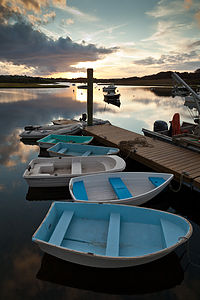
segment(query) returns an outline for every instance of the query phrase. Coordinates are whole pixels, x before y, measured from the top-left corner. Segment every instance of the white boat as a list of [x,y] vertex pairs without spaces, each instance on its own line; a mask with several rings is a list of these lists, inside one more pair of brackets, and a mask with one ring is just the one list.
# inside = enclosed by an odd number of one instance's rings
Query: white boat
[[103,87],[103,92],[113,92],[114,93],[117,87],[113,84],[111,84],[105,87]]
[[[194,96],[195,95],[190,94],[189,95],[184,97],[185,99],[184,106],[186,106],[190,109],[194,109],[195,108],[196,110],[196,102]],[[200,96],[200,92],[198,92],[196,93],[199,98]],[[200,107],[200,101],[198,98],[197,100],[199,104]]]
[[76,124],[60,125],[49,125],[41,126],[31,129],[31,127],[26,127],[26,131],[25,129],[20,135],[21,138],[24,139],[40,139],[48,135],[53,134],[60,134],[60,135],[64,134],[71,135],[79,133],[82,129],[82,124],[80,123],[74,123]]
[[79,120],[73,119],[55,119],[51,121],[53,122],[52,123],[55,125],[63,125],[74,124],[79,123]]
[[96,174],[92,176],[82,176],[71,179],[69,183],[69,189],[72,197],[74,201],[83,202],[90,203],[88,202],[99,203],[112,203],[136,205],[140,205],[145,203],[160,193],[170,182],[173,178],[173,174],[164,173],[142,172],[120,172],[116,173]]
[[[54,202],[51,206],[46,216],[37,230],[32,237],[32,241],[38,244],[42,251],[67,261],[87,266],[103,268],[114,268],[127,267],[145,264],[156,260],[168,254],[188,240],[192,234],[192,226],[188,220],[180,216],[170,213],[157,210],[133,206],[87,203],[58,202]],[[133,280],[129,277],[128,280]]]
[[[106,120],[99,119],[97,118],[93,118],[93,125],[111,124],[110,121]],[[58,124],[61,125],[69,124],[70,122],[70,120],[66,119],[61,119],[57,120],[54,120],[52,121],[54,125],[55,124],[58,125]],[[81,122],[81,123],[83,127],[87,126],[87,121],[82,119],[81,117],[79,121],[77,120],[72,120],[74,121],[73,123]]]
[[123,171],[126,166],[126,164],[124,160],[118,156],[114,155],[101,156],[95,157],[96,156],[80,157],[64,157],[60,158],[56,157],[52,158],[37,158],[32,160],[29,164],[23,175],[23,177],[27,182],[30,187],[42,187],[63,186],[67,186],[71,178],[82,175],[100,173],[112,172],[116,172]]

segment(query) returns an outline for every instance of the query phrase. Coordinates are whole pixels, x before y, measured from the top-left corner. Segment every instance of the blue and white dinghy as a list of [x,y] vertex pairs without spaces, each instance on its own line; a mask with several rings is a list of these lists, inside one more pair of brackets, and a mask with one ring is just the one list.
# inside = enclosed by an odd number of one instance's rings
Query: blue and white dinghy
[[85,136],[63,135],[51,134],[47,136],[37,141],[37,142],[41,149],[42,148],[49,148],[60,142],[67,143],[84,144],[88,144],[92,141],[93,137],[91,136]]
[[117,172],[119,173],[96,174],[92,176],[89,175],[72,178],[69,183],[69,189],[72,197],[75,201],[101,203],[101,202],[108,203],[112,203],[136,205],[140,205],[150,200],[161,192],[170,182],[173,178],[173,174],[163,173],[141,172]]
[[76,144],[64,143],[60,142],[55,145],[56,146],[51,147],[48,149],[46,150],[49,152],[50,156],[82,156],[111,155],[117,154],[119,151],[119,149],[110,147],[96,146],[90,145]]
[[186,219],[180,216],[165,212],[151,209],[132,206],[118,205],[85,203],[59,202],[54,202],[51,206],[45,218],[31,239],[37,243],[43,251],[64,260],[83,265],[105,268],[115,268],[132,266],[144,264],[158,259],[166,255],[185,242],[189,239],[192,233],[192,226]]

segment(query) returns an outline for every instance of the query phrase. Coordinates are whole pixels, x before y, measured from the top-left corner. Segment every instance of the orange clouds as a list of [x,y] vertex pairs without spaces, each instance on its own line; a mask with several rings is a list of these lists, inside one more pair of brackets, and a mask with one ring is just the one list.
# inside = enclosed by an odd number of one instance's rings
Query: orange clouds
[[[52,9],[51,5],[56,6],[62,7],[66,7],[66,2],[63,0],[1,0],[0,5],[0,23],[4,23],[7,24],[9,18],[11,17],[17,19],[19,19],[25,16],[28,17],[29,21],[33,24],[34,22],[41,23],[47,23],[49,19],[51,19],[55,17],[55,13]],[[43,14],[43,9],[45,9],[46,14]]]
[[190,9],[193,3],[193,0],[184,0],[184,6],[186,9]]
[[200,11],[199,11],[195,14],[195,18],[198,24],[199,27],[200,25]]
[[[184,6],[187,10],[191,9],[193,4],[194,4],[193,1],[194,0],[184,0]],[[198,26],[200,26],[200,10],[194,14],[194,17],[197,22]]]

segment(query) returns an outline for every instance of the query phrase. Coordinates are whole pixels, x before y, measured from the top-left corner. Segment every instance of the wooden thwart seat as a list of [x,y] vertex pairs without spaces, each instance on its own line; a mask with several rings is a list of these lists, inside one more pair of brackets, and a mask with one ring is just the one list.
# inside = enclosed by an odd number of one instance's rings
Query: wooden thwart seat
[[110,183],[118,198],[119,199],[124,199],[128,198],[133,197],[132,195],[120,177],[110,177],[109,180]]
[[107,238],[106,255],[109,256],[119,256],[119,249],[120,231],[120,214],[118,213],[111,213],[109,223],[108,233]]
[[67,148],[61,148],[58,152],[62,154],[66,153],[68,150]]
[[91,155],[92,151],[87,151],[83,153],[82,156],[87,156]]
[[77,160],[76,162],[76,160],[72,160],[72,169],[71,173],[74,174],[81,174],[82,173],[82,169],[81,162]]
[[51,236],[49,240],[49,243],[59,246],[61,245],[63,239],[66,232],[68,228],[74,213],[74,211],[64,211],[61,216]]
[[174,228],[173,224],[168,221],[161,218],[160,221],[163,237],[164,245],[166,247],[170,247],[173,243],[173,236]]

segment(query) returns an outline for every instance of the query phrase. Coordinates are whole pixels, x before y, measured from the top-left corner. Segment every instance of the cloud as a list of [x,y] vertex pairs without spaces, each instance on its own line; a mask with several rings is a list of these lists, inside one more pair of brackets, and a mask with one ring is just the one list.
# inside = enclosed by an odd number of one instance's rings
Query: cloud
[[48,6],[50,1],[48,0],[8,0],[2,0],[0,3],[0,22],[3,23],[7,23],[10,18],[19,19],[23,19],[25,15],[26,17],[27,12],[31,12],[37,14],[41,14],[42,8]]
[[55,12],[51,10],[56,8],[68,13],[84,21],[96,21],[99,19],[95,16],[93,16],[83,12],[76,8],[68,5],[66,0],[0,0],[0,23],[4,23],[7,24],[10,19],[19,20],[26,20],[26,19],[37,22],[40,24],[43,23],[45,24],[47,22],[47,18],[52,17],[52,14],[55,14]]
[[146,14],[155,18],[159,18],[166,17],[183,13],[185,10],[183,4],[182,6],[182,1],[172,1],[170,4],[169,1],[162,0],[160,1],[159,1],[157,5],[153,10],[146,12]]
[[63,20],[63,23],[69,25],[74,24],[74,20],[70,18],[69,18],[65,20]]
[[198,48],[200,45],[200,40],[196,41],[192,43],[190,43],[187,45],[188,49],[194,48]]
[[184,6],[187,10],[190,9],[193,3],[193,0],[184,0]]
[[187,71],[196,70],[200,65],[200,55],[195,51],[190,51],[192,52],[184,53],[173,53],[162,55],[158,58],[157,58],[150,56],[140,60],[135,60],[132,62],[136,65],[139,65],[148,67],[164,71],[165,70]]
[[93,22],[97,21],[99,19],[95,16],[91,15],[85,13],[81,11],[75,7],[71,7],[68,5],[63,8],[62,9],[75,17],[81,18],[83,20]]
[[199,27],[200,27],[200,10],[195,14],[195,18]]
[[148,57],[144,59],[134,61],[134,64],[143,65],[166,65],[179,64],[187,62],[189,62],[189,60],[195,60],[195,62],[198,58],[200,62],[200,56],[194,51],[192,51],[188,53],[174,53],[166,55],[161,55],[160,58]]
[[1,43],[0,54],[0,60],[3,61],[11,62],[16,65],[24,65],[35,68],[40,74],[49,74],[53,72],[65,72],[75,70],[70,65],[75,65],[79,62],[92,61],[98,60],[105,55],[115,52],[118,48],[109,48],[97,47],[93,44],[81,44],[73,42],[69,37],[64,38],[60,38],[56,40],[49,38],[43,33],[33,28],[31,25],[23,23],[17,23],[13,25],[0,24],[0,39]]

